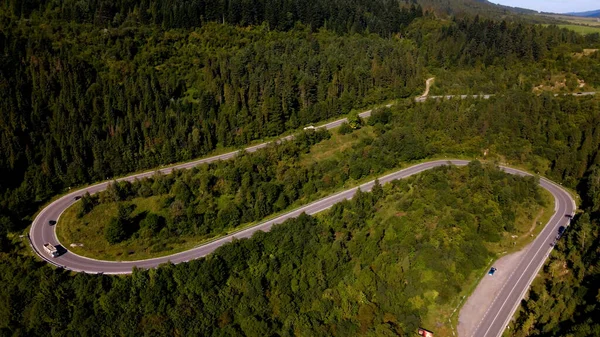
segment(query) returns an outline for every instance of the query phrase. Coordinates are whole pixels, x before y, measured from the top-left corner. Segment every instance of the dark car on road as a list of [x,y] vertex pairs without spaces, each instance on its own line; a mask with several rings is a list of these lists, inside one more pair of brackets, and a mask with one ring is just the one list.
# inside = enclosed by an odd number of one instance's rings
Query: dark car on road
[[49,220],[49,225],[52,226],[56,224],[57,222],[54,220]]
[[497,269],[494,267],[493,267],[489,270],[488,275],[493,276]]
[[565,228],[564,226],[560,226],[558,229],[558,234],[561,235],[564,233],[565,229]]

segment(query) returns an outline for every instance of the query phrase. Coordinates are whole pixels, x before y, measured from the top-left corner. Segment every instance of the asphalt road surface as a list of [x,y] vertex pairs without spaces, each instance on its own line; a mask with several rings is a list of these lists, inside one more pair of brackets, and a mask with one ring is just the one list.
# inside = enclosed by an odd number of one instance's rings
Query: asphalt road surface
[[[485,94],[483,95],[456,95],[434,96],[422,96],[415,98],[415,102],[424,102],[429,99],[441,100],[445,99],[449,100],[459,96],[460,99],[473,98],[478,99],[476,98],[488,99],[493,96],[496,96],[493,94]],[[596,94],[596,92],[579,92],[575,93],[566,93],[561,95],[566,96],[571,95],[576,97],[587,96],[592,96]],[[555,98],[562,94],[554,94]]]
[[[479,323],[472,337],[496,337],[501,336],[533,280],[543,265],[547,257],[553,248],[552,244],[557,237],[559,226],[568,226],[570,219],[567,215],[573,215],[576,208],[575,201],[562,187],[546,179],[541,178],[540,185],[551,193],[555,199],[555,212],[549,222],[529,247],[524,256],[517,267],[509,277]],[[508,168],[504,168],[505,172],[522,175],[523,172]]]
[[424,102],[429,99],[433,99],[438,100],[445,99],[449,100],[458,97],[461,99],[471,98],[478,99],[476,98],[488,99],[493,96],[495,95],[492,94],[487,94],[483,95],[456,95],[434,96],[421,96],[416,98],[415,101],[418,102]]
[[[583,96],[591,96],[596,94],[596,92],[578,92],[577,93],[573,93],[569,94],[578,97]],[[567,94],[562,94],[564,96],[570,95],[568,94],[570,93],[565,93]],[[555,97],[559,96],[560,94],[554,94]]]

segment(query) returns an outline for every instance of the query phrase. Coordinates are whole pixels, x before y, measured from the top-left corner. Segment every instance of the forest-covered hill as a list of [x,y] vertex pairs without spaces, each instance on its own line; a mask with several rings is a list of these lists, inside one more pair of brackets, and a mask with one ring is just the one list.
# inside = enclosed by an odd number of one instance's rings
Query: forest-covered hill
[[[357,34],[350,15],[347,23],[316,31],[299,22],[288,30],[274,30],[268,22],[248,28],[216,23],[200,23],[201,28],[180,28],[166,17],[175,11],[141,9],[147,2],[124,2],[110,11],[119,19],[110,23],[93,21],[93,16],[79,15],[81,3],[68,1],[35,6],[22,2],[6,5],[1,13],[0,47],[5,51],[0,60],[1,130],[0,187],[4,192],[1,202],[5,223],[18,223],[34,212],[38,205],[62,188],[200,156],[218,148],[236,146],[345,113],[352,109],[392,99],[413,96],[421,91],[428,68],[483,67],[493,65],[504,67],[529,64],[559,55],[592,42],[597,36],[584,37],[556,28],[470,18],[443,21],[427,15],[417,6],[399,8],[401,15],[387,21],[393,36],[367,34],[369,21],[363,21],[363,34]],[[133,19],[141,11],[163,18],[155,23],[149,18]],[[94,13],[103,3],[90,2],[85,9]],[[349,7],[365,15],[374,14]]]
[[[323,217],[313,218],[305,215],[276,227],[269,233],[259,233],[249,240],[241,240],[220,248],[208,258],[146,272],[138,271],[126,278],[79,274],[71,276],[27,259],[10,260],[0,266],[0,332],[4,335],[107,335],[251,336],[264,335],[295,336],[345,336],[360,335],[411,336],[431,310],[448,304],[466,288],[473,272],[485,266],[491,253],[486,244],[497,239],[498,230],[513,229],[516,221],[514,210],[527,205],[536,205],[540,190],[534,179],[509,175],[493,167],[474,162],[463,168],[442,167],[383,187],[377,185],[372,193],[358,193],[353,200],[337,204]],[[504,198],[498,200],[494,191],[502,191]]]
[[[593,86],[600,86],[600,54],[574,57],[585,49],[599,48],[599,34],[584,36],[552,26],[544,27],[511,20],[501,21],[502,15],[470,16],[489,4],[468,1],[438,2],[311,0],[197,0],[193,1],[103,0],[9,0],[0,4],[0,153],[0,247],[2,258],[13,262],[3,265],[5,275],[15,276],[18,292],[1,295],[0,327],[26,336],[41,331],[60,334],[42,325],[24,328],[21,322],[36,325],[43,309],[38,302],[27,302],[40,281],[30,271],[50,282],[80,283],[76,289],[87,294],[110,289],[113,280],[71,277],[35,264],[31,258],[17,258],[5,234],[22,232],[42,203],[69,187],[196,157],[227,148],[233,148],[387,100],[409,98],[420,93],[430,72],[461,73],[460,81],[444,84],[456,91],[483,87],[481,83],[493,82],[500,99],[485,103],[472,101],[417,105],[407,101],[397,113],[406,124],[372,143],[395,147],[388,152],[406,160],[422,159],[442,152],[475,155],[485,146],[494,146],[497,154],[532,166],[582,193],[592,228],[597,228],[598,216],[593,206],[599,194],[589,183],[597,180],[598,150],[598,101],[531,95],[532,84],[566,73]],[[110,304],[104,300],[68,302],[76,306],[92,303],[87,312],[46,318],[63,326],[90,319],[91,311]],[[376,162],[379,156],[368,143],[347,159],[362,172],[368,164],[363,155]],[[132,289],[129,283],[153,277],[144,271],[118,285],[115,297]],[[141,325],[156,325],[165,317],[147,312],[140,314]],[[197,301],[195,296],[177,298],[178,307],[188,308]],[[589,292],[572,306],[583,307],[595,290],[588,285]],[[590,231],[590,252],[597,248],[597,230]],[[167,311],[173,307],[159,301],[155,304]],[[582,264],[592,268],[592,258],[584,258]],[[555,328],[559,336],[566,323]]]
[[600,17],[600,10],[596,10],[592,11],[582,12],[568,13],[568,15],[570,15],[580,17],[589,17],[596,18]]
[[536,13],[535,11],[522,8],[504,6],[492,3],[486,0],[407,0],[407,2],[416,2],[426,9],[430,9],[438,13],[441,13],[449,15],[463,14],[478,15],[488,17],[519,19],[534,21],[537,18],[527,15]]
[[357,32],[366,30],[380,34],[390,34],[398,31],[407,21],[411,15],[404,10],[415,6],[423,7],[438,14],[473,14],[487,17],[506,18],[514,17],[518,13],[533,13],[533,11],[496,5],[484,0],[357,0],[353,1],[339,0],[311,0],[307,1],[295,0],[197,0],[160,0],[156,1],[140,0],[129,0],[116,2],[107,0],[94,0],[80,1],[76,0],[56,1],[31,0],[26,1],[10,0],[5,2],[4,8],[14,16],[21,18],[30,18],[42,13],[49,15],[54,20],[74,21],[99,25],[117,26],[127,21],[145,24],[157,24],[165,28],[183,28],[198,27],[208,22],[219,22],[242,26],[251,25],[259,25],[265,22],[273,29],[291,29],[297,21],[316,28],[324,27],[338,32],[349,31]]

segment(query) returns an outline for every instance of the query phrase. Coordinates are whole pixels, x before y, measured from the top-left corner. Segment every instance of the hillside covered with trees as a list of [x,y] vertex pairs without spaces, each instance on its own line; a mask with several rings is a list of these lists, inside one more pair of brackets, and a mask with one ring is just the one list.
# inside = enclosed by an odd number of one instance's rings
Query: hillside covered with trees
[[[4,334],[42,335],[46,334],[111,335],[183,335],[187,336],[326,335],[345,336],[361,334],[386,335],[411,335],[431,309],[449,303],[463,290],[474,271],[483,268],[492,254],[485,244],[497,240],[499,231],[514,231],[516,220],[513,211],[525,205],[538,205],[539,189],[534,178],[524,178],[507,174],[493,167],[474,162],[465,168],[443,167],[382,187],[378,184],[371,193],[358,193],[353,200],[337,204],[325,214],[316,218],[303,216],[275,227],[272,231],[222,247],[207,258],[148,271],[136,271],[129,278],[79,274],[73,276],[26,258],[11,259],[0,265],[0,309],[0,331]],[[505,197],[498,199],[499,190]]]
[[[346,113],[351,110],[392,99],[414,96],[421,92],[427,71],[438,69],[454,70],[465,68],[483,71],[490,67],[524,69],[543,60],[552,68],[572,69],[567,54],[598,41],[596,36],[582,36],[556,28],[470,18],[441,21],[414,5],[382,9],[395,1],[369,1],[364,4],[313,0],[303,7],[325,17],[316,23],[291,10],[294,24],[280,27],[265,20],[252,22],[255,26],[241,27],[251,22],[216,19],[231,9],[219,9],[218,14],[204,16],[201,23],[192,25],[193,20],[173,18],[196,12],[184,6],[200,6],[200,11],[218,8],[201,1],[163,6],[158,2],[135,1],[113,2],[91,1],[6,2],[0,9],[0,46],[4,52],[0,60],[1,107],[0,150],[5,154],[0,160],[0,180],[3,227],[11,230],[25,227],[29,216],[46,200],[64,188],[201,156],[217,149],[239,147],[250,142]],[[367,26],[371,21],[359,20],[362,29],[354,30],[354,16],[339,13],[351,13],[385,22],[376,25],[394,27],[381,30]],[[515,74],[494,82],[511,89],[521,70],[516,70]],[[327,25],[333,17],[346,23]],[[320,10],[326,3],[334,9]],[[465,87],[478,86],[471,81]]]
[[[578,90],[576,79],[600,88],[600,52],[574,56],[600,46],[600,34],[583,36],[554,26],[538,26],[497,15],[470,16],[490,5],[480,1],[326,0],[196,0],[192,1],[102,0],[9,0],[0,4],[0,167],[0,321],[1,334],[20,335],[102,334],[107,335],[291,334],[306,330],[311,335],[408,334],[426,313],[428,303],[445,303],[460,290],[460,283],[489,256],[485,243],[498,239],[493,234],[510,229],[511,212],[505,207],[488,233],[474,229],[477,210],[463,209],[465,218],[456,219],[433,193],[465,192],[465,205],[474,201],[462,188],[478,179],[455,170],[429,172],[412,192],[403,181],[381,194],[365,194],[330,211],[331,218],[302,217],[265,234],[227,246],[207,259],[118,278],[63,273],[22,255],[24,248],[17,238],[43,204],[68,188],[243,146],[359,109],[396,99],[394,108],[379,110],[369,122],[374,134],[345,150],[341,156],[306,164],[298,159],[329,136],[324,133],[226,163],[124,186],[115,185],[104,202],[127,203],[134,197],[165,198],[165,214],[144,219],[151,236],[204,235],[258,219],[314,197],[317,191],[329,191],[409,162],[442,155],[481,157],[522,165],[575,189],[582,196],[583,210],[552,257],[515,324],[515,335],[599,336],[597,323],[599,224],[600,108],[598,99],[531,93],[534,86],[564,73],[571,91]],[[439,93],[483,92],[497,94],[491,99],[415,103],[429,75],[439,75]],[[423,210],[450,219],[430,233],[406,221]],[[451,268],[452,262],[460,264],[444,282],[414,281]],[[415,193],[422,204],[393,203],[408,193]],[[444,239],[457,228],[466,236],[444,247]],[[511,182],[530,189],[510,205],[532,197],[531,182]],[[382,211],[389,203],[397,211],[408,215],[384,217]],[[477,173],[507,184],[500,175],[486,169]],[[399,264],[397,271],[383,268],[392,254]],[[86,196],[82,216],[98,205]],[[114,243],[130,238],[115,230]],[[393,304],[385,301],[383,294],[398,296]],[[485,196],[500,204],[496,194]]]

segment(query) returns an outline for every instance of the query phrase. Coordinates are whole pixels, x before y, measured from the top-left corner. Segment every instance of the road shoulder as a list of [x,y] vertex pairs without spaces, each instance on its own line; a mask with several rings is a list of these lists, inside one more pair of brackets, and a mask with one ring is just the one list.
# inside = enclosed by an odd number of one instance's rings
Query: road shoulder
[[477,328],[486,313],[486,309],[490,307],[502,289],[507,280],[517,267],[531,245],[531,244],[517,252],[505,256],[497,260],[493,265],[497,270],[493,276],[485,275],[479,283],[475,290],[467,300],[460,311],[458,325],[457,329],[459,337],[471,337]]

